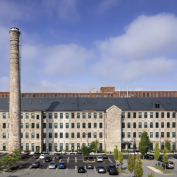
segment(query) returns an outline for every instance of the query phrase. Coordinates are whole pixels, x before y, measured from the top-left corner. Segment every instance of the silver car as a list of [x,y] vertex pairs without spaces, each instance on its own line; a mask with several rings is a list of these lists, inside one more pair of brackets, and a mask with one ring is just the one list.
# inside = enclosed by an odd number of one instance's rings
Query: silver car
[[168,162],[169,163],[165,164],[163,161],[162,166],[165,167],[166,164],[166,169],[167,168],[174,169],[175,165],[172,161],[168,161]]
[[55,169],[56,167],[56,166],[55,162],[50,162],[48,168],[51,169]]
[[97,169],[98,173],[106,173],[106,170],[104,166],[98,166]]
[[97,162],[103,162],[103,157],[101,156],[97,156]]

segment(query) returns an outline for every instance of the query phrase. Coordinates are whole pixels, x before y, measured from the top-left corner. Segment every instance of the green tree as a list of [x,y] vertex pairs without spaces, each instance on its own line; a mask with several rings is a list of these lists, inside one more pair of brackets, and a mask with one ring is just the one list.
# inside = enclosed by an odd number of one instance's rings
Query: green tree
[[114,160],[118,160],[118,151],[117,146],[116,144],[114,151]]
[[154,177],[154,173],[151,172],[151,174],[148,174],[148,177]]
[[168,140],[166,140],[165,142],[165,146],[169,151],[171,148],[171,142]]
[[16,159],[14,159],[12,154],[8,154],[4,156],[1,158],[1,160],[5,165],[5,166],[9,168],[10,167],[16,164]]
[[166,148],[165,147],[163,151],[164,155],[166,153],[168,153],[168,149]]
[[144,173],[142,166],[142,162],[139,154],[137,154],[136,159],[136,161],[134,169],[134,173],[135,177],[142,177],[143,175],[143,171]]
[[150,147],[150,143],[151,143],[149,139],[149,135],[148,137],[147,132],[143,132],[141,136],[141,139],[139,143],[139,148],[140,152],[143,156],[143,160],[144,158],[145,153],[147,153],[147,151],[148,151]]
[[20,161],[21,157],[21,151],[18,149],[14,149],[16,150],[12,151],[12,153],[11,153],[13,157],[16,162],[16,163]]
[[121,152],[119,152],[118,157],[118,159],[121,165],[121,169],[122,169],[123,157],[123,153]]
[[3,166],[1,162],[1,158],[0,160],[0,174],[3,170]]
[[157,160],[158,162],[160,154],[160,150],[158,142],[156,142],[155,147],[155,153],[154,151],[155,160]]
[[127,168],[130,172],[132,177],[132,173],[134,169],[135,163],[135,159],[134,155],[129,154],[129,156],[127,160]]
[[88,156],[89,154],[89,148],[87,146],[83,145],[82,144],[81,150],[84,156]]
[[165,163],[165,169],[166,171],[166,166],[168,162],[168,154],[165,153],[163,156],[163,163]]
[[98,140],[94,141],[92,141],[90,147],[90,152],[96,152],[96,154],[98,150],[99,152],[100,148],[100,142],[99,144]]

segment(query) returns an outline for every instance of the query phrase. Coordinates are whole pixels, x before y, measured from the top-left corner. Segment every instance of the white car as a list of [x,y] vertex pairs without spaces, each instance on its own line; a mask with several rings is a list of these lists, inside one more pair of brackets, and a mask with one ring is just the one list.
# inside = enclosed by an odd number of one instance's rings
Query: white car
[[64,150],[63,149],[61,153],[64,155],[66,154],[66,151]]
[[40,159],[44,159],[45,155],[43,154],[41,154],[39,158]]
[[101,156],[97,156],[97,162],[103,162],[103,157]]

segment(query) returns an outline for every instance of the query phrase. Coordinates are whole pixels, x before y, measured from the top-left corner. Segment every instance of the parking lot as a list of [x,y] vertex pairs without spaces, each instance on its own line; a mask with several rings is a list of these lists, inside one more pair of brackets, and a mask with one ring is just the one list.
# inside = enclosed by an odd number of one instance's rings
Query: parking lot
[[[94,169],[89,169],[85,172],[87,173],[79,174],[77,172],[77,167],[82,166],[86,167],[87,162],[83,162],[83,155],[63,155],[63,159],[56,159],[55,160],[54,155],[49,155],[47,156],[51,157],[52,161],[55,161],[57,168],[55,169],[49,169],[48,166],[49,162],[45,162],[44,159],[30,159],[26,162],[21,163],[21,166],[13,173],[1,173],[0,176],[3,177],[7,177],[11,176],[15,177],[20,176],[26,176],[30,177],[39,176],[69,176],[73,175],[73,176],[77,175],[82,176],[91,176],[96,177],[99,175],[109,176],[109,174],[108,173],[102,174],[97,173],[96,168],[96,167],[100,165],[105,167],[110,164],[115,164],[114,156],[112,155],[108,155],[108,159],[104,159],[104,161],[102,162],[96,162],[96,158],[95,161],[94,163],[93,161]],[[149,176],[147,175],[151,173],[151,170],[146,167],[149,166],[154,166],[157,162],[154,160],[144,160],[143,165],[144,172],[144,176]],[[172,176],[177,175],[177,159],[172,158],[170,155],[169,160],[172,160],[175,164],[175,169],[171,169],[173,173],[173,174],[167,176]],[[64,162],[68,165],[66,169],[57,169],[60,162]],[[38,168],[32,168],[31,164],[35,161],[39,161],[40,163],[40,167]],[[126,169],[127,165],[127,156],[125,155],[124,161],[122,167],[128,172]],[[119,174],[119,176],[124,176],[130,174]],[[158,177],[163,175],[155,174],[155,177]],[[95,157],[97,156],[92,156]]]

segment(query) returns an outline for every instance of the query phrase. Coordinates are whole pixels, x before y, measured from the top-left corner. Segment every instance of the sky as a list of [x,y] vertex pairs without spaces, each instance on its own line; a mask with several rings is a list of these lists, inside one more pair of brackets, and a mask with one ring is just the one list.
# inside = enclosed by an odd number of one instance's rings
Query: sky
[[9,31],[11,27],[18,27],[21,33],[20,39],[21,67],[21,92],[89,92],[93,87],[99,91],[102,86],[114,86],[116,90],[126,90],[128,86],[128,90],[177,90],[177,9],[177,0],[49,0],[37,0],[33,1],[25,0],[0,0],[0,92],[8,92],[10,89],[10,40]]

